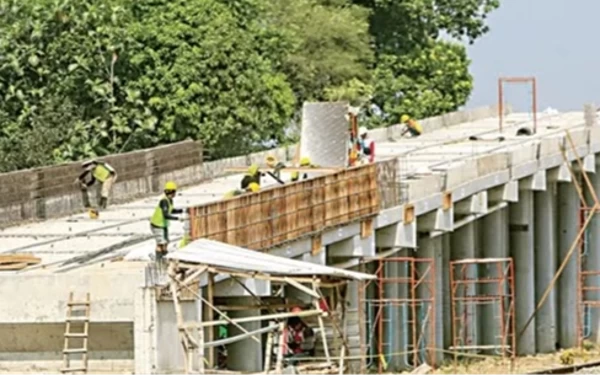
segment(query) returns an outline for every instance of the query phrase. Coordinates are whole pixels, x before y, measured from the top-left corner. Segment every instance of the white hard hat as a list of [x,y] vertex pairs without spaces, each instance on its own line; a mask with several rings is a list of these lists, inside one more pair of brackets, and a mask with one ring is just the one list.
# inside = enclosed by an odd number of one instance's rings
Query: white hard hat
[[367,134],[368,130],[366,127],[362,126],[359,129],[359,135],[363,135]]

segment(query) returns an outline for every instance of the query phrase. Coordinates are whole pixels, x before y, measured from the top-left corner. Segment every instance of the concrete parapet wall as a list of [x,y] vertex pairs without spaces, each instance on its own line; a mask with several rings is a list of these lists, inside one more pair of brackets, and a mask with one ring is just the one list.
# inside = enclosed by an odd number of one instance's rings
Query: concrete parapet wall
[[[21,221],[63,216],[78,212],[83,209],[82,194],[78,185],[74,182],[81,172],[81,163],[77,162],[29,170],[0,174],[0,226],[14,225]],[[120,203],[161,191],[162,184],[169,179],[176,178],[181,185],[196,183],[202,180],[202,147],[198,142],[186,141],[178,143],[140,151],[103,157],[97,159],[107,162],[116,169],[118,177],[111,198],[111,203]],[[96,197],[91,193],[90,201],[94,201]]]
[[[475,121],[487,118],[498,116],[498,106],[486,106],[473,109],[459,111],[424,119],[419,121],[423,128],[423,133],[428,133],[442,128],[456,125],[467,122]],[[386,128],[374,129],[369,131],[369,135],[373,140],[378,141],[387,140],[387,138],[395,137],[399,137],[405,125],[401,124],[397,124]]]
[[[85,293],[89,292],[91,300],[91,322],[130,322],[134,320],[135,308],[134,304],[135,294],[146,282],[144,265],[140,263],[139,267],[119,270],[118,274],[111,270],[87,270],[83,272],[78,272],[43,274],[0,275],[0,301],[11,301],[0,305],[0,320],[3,324],[30,323],[64,323],[69,295],[69,291],[74,291],[75,299],[81,300],[85,299]],[[22,285],[27,285],[27,291],[23,292]]]

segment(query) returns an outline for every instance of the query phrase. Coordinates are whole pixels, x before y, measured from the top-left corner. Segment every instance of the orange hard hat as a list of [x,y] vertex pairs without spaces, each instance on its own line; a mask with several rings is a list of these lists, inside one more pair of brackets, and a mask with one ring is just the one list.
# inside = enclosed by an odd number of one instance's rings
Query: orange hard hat
[[297,313],[302,311],[302,308],[298,306],[296,306],[292,308],[291,312],[293,313]]

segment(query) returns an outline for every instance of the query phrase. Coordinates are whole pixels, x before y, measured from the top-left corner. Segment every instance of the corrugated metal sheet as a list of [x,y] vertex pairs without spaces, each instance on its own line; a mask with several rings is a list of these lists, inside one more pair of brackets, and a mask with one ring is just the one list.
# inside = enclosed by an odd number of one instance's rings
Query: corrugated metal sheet
[[246,249],[207,239],[200,239],[191,243],[184,248],[168,254],[167,259],[179,260],[184,262],[195,263],[249,272],[259,272],[272,275],[294,275],[298,276],[325,275],[341,278],[358,280],[375,279],[374,275],[356,272],[290,259]]

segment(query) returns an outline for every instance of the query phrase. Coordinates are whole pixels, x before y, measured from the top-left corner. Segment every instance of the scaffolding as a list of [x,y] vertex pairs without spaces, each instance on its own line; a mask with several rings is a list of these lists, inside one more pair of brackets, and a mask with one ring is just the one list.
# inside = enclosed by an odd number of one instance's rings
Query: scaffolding
[[[478,259],[465,259],[450,262],[451,309],[452,327],[452,349],[456,360],[460,352],[485,351],[496,354],[514,361],[516,355],[514,267],[512,258],[482,258]],[[494,339],[479,345],[477,335],[478,325],[477,316],[494,316],[495,325],[482,325],[492,335]]]
[[[361,303],[366,309],[366,318],[367,358],[371,359],[365,366],[377,366],[379,374],[385,372],[395,357],[400,357],[399,362],[405,368],[416,367],[425,363],[435,366],[435,269],[433,259],[429,258],[397,257],[390,257],[377,260],[375,273],[377,278],[364,284],[362,293],[360,293]],[[370,286],[373,293],[365,293]],[[364,298],[370,294],[375,298]]]

